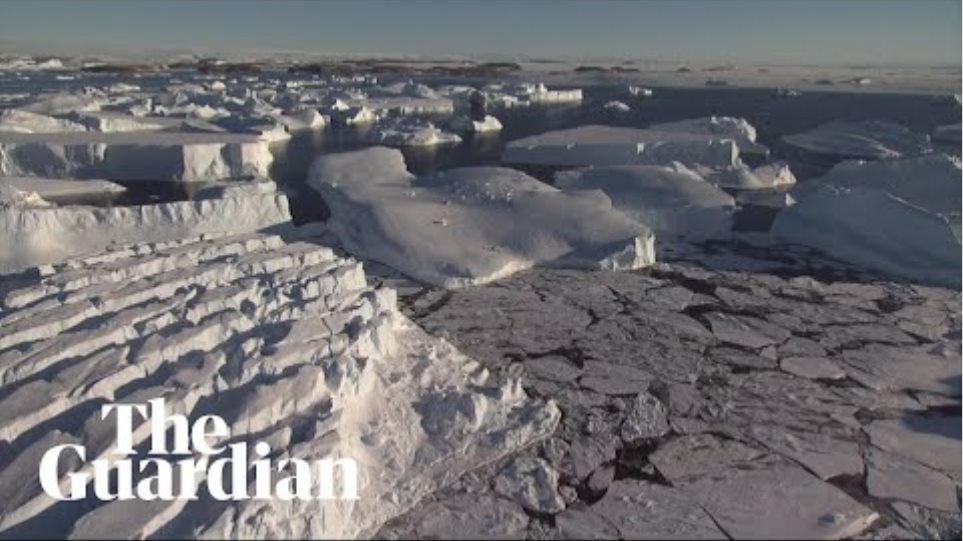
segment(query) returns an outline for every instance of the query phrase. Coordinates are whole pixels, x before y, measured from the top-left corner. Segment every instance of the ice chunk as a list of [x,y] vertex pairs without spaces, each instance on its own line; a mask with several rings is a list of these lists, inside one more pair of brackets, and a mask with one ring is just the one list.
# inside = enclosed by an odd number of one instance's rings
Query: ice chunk
[[275,193],[243,197],[239,195],[220,198],[139,206],[102,208],[83,206],[69,206],[54,208],[32,208],[16,205],[0,206],[0,272],[23,269],[30,266],[60,261],[67,257],[100,250],[113,243],[154,242],[193,237],[201,234],[256,231],[280,224],[289,223],[291,218],[286,197]]
[[472,120],[469,116],[460,116],[455,118],[450,122],[449,126],[452,131],[459,133],[482,133],[499,131],[503,128],[501,122],[495,117],[490,115],[486,115],[483,121]]
[[0,132],[31,133],[81,132],[86,131],[86,127],[70,120],[63,119],[19,109],[9,109],[0,113]]
[[853,162],[840,164],[815,183],[815,188],[800,190],[798,203],[778,215],[771,230],[775,238],[794,243],[809,245],[847,262],[910,279],[956,287],[960,285],[960,236],[959,211],[961,203],[960,162],[947,156],[934,155],[918,158],[865,163]]
[[566,130],[553,131],[513,141],[508,144],[502,156],[502,161],[508,163],[566,166],[656,164],[667,164],[676,161],[686,164],[702,164],[713,167],[730,167],[738,164],[739,147],[734,140],[715,136],[677,131],[673,132],[593,125]]
[[408,117],[388,117],[380,121],[369,131],[364,135],[367,141],[374,144],[396,146],[430,146],[459,143],[462,139],[458,135],[446,132],[438,128],[432,123],[426,120]]
[[244,177],[267,177],[273,158],[266,142],[255,135],[200,132],[156,132],[107,133],[87,132],[46,134],[0,133],[0,176],[28,176],[75,177],[79,175],[124,180],[179,181],[205,181]]
[[597,189],[606,193],[612,201],[615,208],[631,218],[652,228],[660,234],[698,239],[729,236],[735,204],[732,197],[703,180],[699,175],[680,164],[669,166],[655,166],[645,165],[590,168],[576,171],[559,172],[555,177],[557,187],[569,190]]
[[654,237],[649,229],[613,210],[610,200],[601,192],[560,191],[520,172],[508,168],[474,167],[456,169],[419,179],[407,172],[401,152],[384,148],[372,149],[319,157],[312,166],[308,183],[321,193],[332,214],[328,224],[348,251],[386,264],[427,283],[453,288],[488,282],[535,265],[569,265],[617,270],[643,267],[652,264]]
[[631,112],[631,107],[623,102],[617,101],[610,101],[605,103],[603,107],[606,110],[616,112]]
[[858,158],[871,159],[909,157],[931,152],[928,136],[914,133],[903,126],[892,122],[876,121],[851,122],[832,121],[807,132],[784,136],[783,141],[789,144],[816,153],[841,158]]
[[770,151],[767,147],[756,142],[757,134],[755,127],[743,118],[711,116],[650,125],[650,129],[658,131],[666,131],[710,135],[733,139],[739,147],[740,152],[754,154],[768,155]]
[[110,181],[93,179],[88,180],[56,179],[37,177],[0,177],[0,186],[8,186],[23,191],[34,192],[39,196],[49,201],[56,202],[60,200],[71,200],[93,196],[119,194],[125,192],[126,188]]

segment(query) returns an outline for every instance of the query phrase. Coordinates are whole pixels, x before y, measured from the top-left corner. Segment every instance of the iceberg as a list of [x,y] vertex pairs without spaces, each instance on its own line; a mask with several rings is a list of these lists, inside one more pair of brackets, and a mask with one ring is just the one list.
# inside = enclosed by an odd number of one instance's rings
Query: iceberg
[[144,131],[120,133],[79,132],[43,134],[0,133],[0,176],[86,177],[107,178],[115,180],[192,182],[247,177],[268,177],[273,157],[266,142],[256,135],[203,132]]
[[738,146],[741,153],[756,154],[768,156],[770,152],[768,148],[756,142],[757,134],[755,127],[743,118],[711,116],[650,125],[650,129],[658,131],[682,132],[687,133],[709,135],[733,139]]
[[781,139],[788,144],[811,152],[837,158],[882,159],[915,156],[928,153],[932,151],[928,136],[924,134],[916,134],[903,126],[892,122],[874,121],[855,122],[833,121],[806,132],[785,136]]
[[534,266],[566,266],[612,270],[641,268],[654,263],[654,236],[648,228],[615,211],[609,198],[599,191],[567,191],[556,189],[516,170],[498,167],[467,167],[418,178],[407,171],[401,151],[378,147],[320,157],[312,165],[307,182],[321,194],[331,213],[327,225],[349,252],[390,266],[418,280],[441,287],[457,288],[486,283]]
[[77,205],[58,207],[38,207],[0,201],[0,273],[21,270],[32,266],[60,262],[66,258],[103,250],[111,245],[139,242],[161,242],[193,237],[203,234],[253,232],[288,223],[291,219],[286,196],[271,189],[255,195],[228,192],[217,198],[125,207],[96,207]]
[[679,164],[668,166],[657,166],[645,165],[602,167],[560,172],[555,174],[555,186],[564,190],[600,190],[608,196],[615,209],[636,221],[652,228],[659,236],[676,237],[695,240],[703,240],[709,238],[727,238],[731,232],[735,202],[731,196],[708,183],[695,172]]
[[86,131],[86,127],[73,121],[19,109],[9,109],[0,113],[0,132],[25,133],[49,133]]
[[456,134],[446,132],[438,128],[430,121],[408,117],[388,117],[381,120],[369,131],[365,133],[364,138],[370,143],[378,145],[399,146],[417,146],[421,147],[460,143],[462,138]]
[[686,164],[701,164],[711,167],[731,167],[739,164],[739,147],[734,140],[703,134],[696,134],[683,131],[663,131],[593,125],[564,130],[553,131],[512,141],[506,147],[502,155],[502,162],[509,163],[563,166],[598,166],[643,164],[666,165],[676,161]]
[[619,101],[609,101],[603,105],[603,109],[608,111],[621,112],[627,112],[631,111],[631,107],[623,102]]
[[774,238],[787,242],[811,246],[849,263],[911,280],[957,288],[961,285],[960,249],[961,167],[958,159],[942,155],[872,162],[845,162],[835,167],[824,177],[812,182],[812,187],[796,190],[797,204],[779,213],[771,229]]
[[457,133],[483,133],[500,131],[503,127],[500,121],[492,115],[486,115],[484,120],[478,121],[474,120],[468,116],[458,116],[451,120],[448,128]]

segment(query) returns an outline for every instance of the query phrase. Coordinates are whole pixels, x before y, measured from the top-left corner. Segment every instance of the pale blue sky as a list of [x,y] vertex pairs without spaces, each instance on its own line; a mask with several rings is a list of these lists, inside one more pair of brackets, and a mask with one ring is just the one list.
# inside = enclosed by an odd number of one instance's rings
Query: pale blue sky
[[959,65],[961,54],[961,4],[959,0],[367,0],[209,0],[199,1],[151,0],[0,0],[0,49],[5,53],[31,51],[79,53],[97,50],[196,49],[229,51],[286,50],[336,54],[447,54],[614,57],[678,60],[711,60],[804,63],[918,63]]

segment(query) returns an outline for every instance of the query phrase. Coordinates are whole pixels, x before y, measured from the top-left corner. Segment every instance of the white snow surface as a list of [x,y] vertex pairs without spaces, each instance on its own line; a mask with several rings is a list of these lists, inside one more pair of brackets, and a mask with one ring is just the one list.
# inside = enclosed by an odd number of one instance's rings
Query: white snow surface
[[903,126],[892,122],[876,121],[851,122],[843,121],[833,121],[806,132],[784,136],[783,141],[789,144],[817,154],[843,158],[880,159],[918,156],[932,151],[928,135],[915,133]]
[[772,229],[774,237],[783,241],[812,246],[842,260],[889,274],[924,282],[960,288],[960,250],[961,169],[959,159],[943,155],[932,155],[923,157],[872,162],[845,162],[837,166],[821,179],[812,181],[813,187],[797,190],[798,203],[778,214]]
[[708,183],[695,172],[679,164],[669,166],[655,166],[647,165],[602,167],[560,172],[555,175],[555,186],[565,190],[601,190],[612,200],[614,208],[629,217],[652,228],[659,236],[678,237],[697,240],[728,237],[731,231],[735,202],[731,196]]
[[687,165],[700,164],[712,167],[730,167],[739,164],[739,148],[734,140],[706,134],[696,134],[684,131],[664,131],[595,125],[591,125],[571,129],[553,131],[512,141],[506,147],[502,155],[502,162],[509,163],[566,166],[591,166],[647,164],[665,165],[677,161]]
[[311,167],[308,183],[320,192],[332,214],[327,225],[350,253],[384,263],[418,280],[449,289],[485,283],[534,266],[569,266],[616,270],[642,268],[654,263],[654,236],[648,228],[613,210],[611,201],[600,191],[561,191],[513,169],[494,167],[469,167],[450,170],[427,177],[416,177],[407,171],[401,151],[377,147],[368,149],[318,157]]

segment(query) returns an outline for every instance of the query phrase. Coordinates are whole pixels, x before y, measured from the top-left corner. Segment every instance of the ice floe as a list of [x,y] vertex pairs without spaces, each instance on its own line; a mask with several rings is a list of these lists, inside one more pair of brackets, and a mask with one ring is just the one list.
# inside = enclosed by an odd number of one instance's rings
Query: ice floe
[[789,144],[817,154],[840,158],[880,159],[917,156],[931,151],[928,135],[915,133],[901,125],[892,122],[876,121],[850,122],[842,121],[833,121],[806,132],[784,136],[783,141]]
[[777,216],[772,232],[777,239],[812,246],[842,260],[906,278],[956,287],[960,284],[960,240],[961,172],[959,160],[942,154],[922,157],[874,162],[844,162],[798,193],[799,202]]
[[728,237],[731,231],[735,202],[732,197],[707,182],[695,172],[679,164],[669,166],[652,166],[648,165],[601,167],[562,172],[555,174],[555,186],[567,190],[597,189],[603,191],[612,201],[615,208],[631,218],[650,227],[662,236],[696,239]]
[[312,166],[308,183],[320,192],[332,214],[327,224],[349,252],[390,265],[414,278],[452,289],[487,282],[536,265],[566,265],[614,270],[639,268],[652,264],[654,237],[649,229],[615,211],[609,199],[599,191],[561,191],[513,169],[491,167],[469,167],[450,170],[430,176],[416,177],[407,171],[401,152],[378,147],[358,151],[319,157]]
[[564,130],[553,131],[512,141],[506,146],[501,161],[508,163],[566,166],[654,164],[667,164],[676,161],[686,164],[703,164],[714,167],[728,167],[738,164],[739,148],[734,140],[703,134],[696,134],[684,131],[661,131],[593,125]]
[[387,117],[380,120],[370,130],[365,133],[365,138],[367,142],[377,145],[400,146],[433,146],[459,143],[462,139],[459,135],[447,132],[437,127],[431,121],[410,117]]

